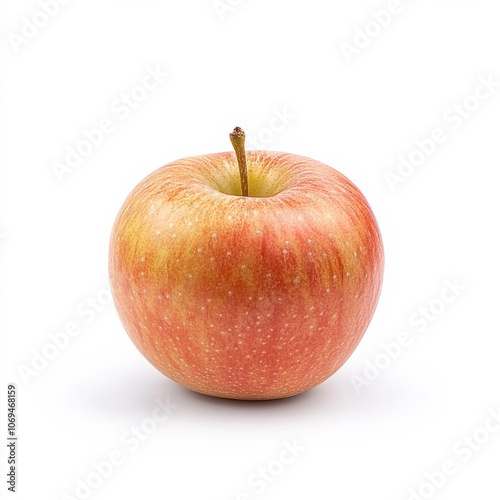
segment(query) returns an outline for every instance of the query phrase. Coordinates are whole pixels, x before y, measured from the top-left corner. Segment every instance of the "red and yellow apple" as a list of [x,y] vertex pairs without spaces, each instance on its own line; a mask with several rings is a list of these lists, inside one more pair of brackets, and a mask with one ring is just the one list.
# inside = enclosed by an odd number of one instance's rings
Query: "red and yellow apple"
[[112,232],[109,265],[112,293],[122,323],[137,348],[164,375],[190,389],[204,394],[235,399],[276,399],[299,394],[325,381],[348,359],[360,341],[373,315],[380,294],[383,271],[383,247],[377,222],[365,198],[355,185],[333,168],[309,158],[280,152],[244,151],[236,144],[236,151],[186,158],[169,164],[152,173],[133,190],[120,210]]

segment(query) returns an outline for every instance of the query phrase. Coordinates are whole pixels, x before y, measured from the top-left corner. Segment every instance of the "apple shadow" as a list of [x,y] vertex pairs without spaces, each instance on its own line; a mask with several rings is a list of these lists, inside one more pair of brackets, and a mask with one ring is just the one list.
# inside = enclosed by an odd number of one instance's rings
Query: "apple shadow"
[[139,363],[133,367],[123,367],[124,371],[112,371],[113,367],[104,367],[102,373],[95,373],[87,379],[70,382],[63,404],[96,420],[103,417],[116,422],[122,420],[134,423],[150,416],[159,400],[177,406],[175,417],[190,426],[201,430],[205,427],[233,427],[252,428],[254,424],[275,427],[303,425],[308,426],[335,422],[336,420],[363,421],[368,413],[371,419],[384,419],[401,411],[407,411],[409,406],[418,405],[418,397],[397,381],[391,378],[378,381],[361,393],[357,393],[351,383],[349,367],[344,367],[329,379],[313,389],[292,397],[272,400],[239,400],[214,397],[193,392],[166,378],[152,367]]
[[246,427],[256,421],[272,426],[281,427],[287,424],[303,426],[320,425],[338,420],[347,420],[353,423],[357,420],[366,421],[367,414],[374,420],[392,417],[400,411],[405,412],[417,402],[411,400],[412,394],[405,391],[404,387],[393,387],[389,384],[382,384],[370,391],[358,394],[351,385],[347,374],[335,374],[328,380],[316,387],[296,396],[280,399],[257,401],[250,401],[219,398],[196,393],[177,385],[171,388],[172,398],[187,410],[183,414],[183,418],[193,422],[200,419],[203,414],[203,419],[213,425],[226,425]]

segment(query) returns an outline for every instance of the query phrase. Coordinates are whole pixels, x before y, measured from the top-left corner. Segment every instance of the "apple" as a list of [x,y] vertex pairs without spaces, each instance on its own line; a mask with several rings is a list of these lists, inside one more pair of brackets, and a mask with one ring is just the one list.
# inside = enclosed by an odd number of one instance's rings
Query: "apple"
[[170,379],[196,392],[226,398],[253,400],[285,398],[311,389],[326,380],[345,363],[360,341],[372,318],[380,295],[384,261],[382,240],[377,222],[365,198],[356,186],[336,170],[313,159],[283,152],[244,151],[244,132],[238,127],[230,135],[235,151],[181,159],[160,168],[141,181],[124,202],[113,227],[110,245],[109,270],[112,294],[121,320],[133,343],[150,363]]

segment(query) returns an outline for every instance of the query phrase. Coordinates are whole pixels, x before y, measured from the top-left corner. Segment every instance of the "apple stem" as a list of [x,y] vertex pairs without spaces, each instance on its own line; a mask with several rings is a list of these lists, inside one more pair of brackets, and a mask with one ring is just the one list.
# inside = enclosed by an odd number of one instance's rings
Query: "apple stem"
[[249,196],[248,176],[246,156],[245,145],[245,133],[240,127],[236,127],[230,135],[230,139],[236,154],[240,173],[242,196]]

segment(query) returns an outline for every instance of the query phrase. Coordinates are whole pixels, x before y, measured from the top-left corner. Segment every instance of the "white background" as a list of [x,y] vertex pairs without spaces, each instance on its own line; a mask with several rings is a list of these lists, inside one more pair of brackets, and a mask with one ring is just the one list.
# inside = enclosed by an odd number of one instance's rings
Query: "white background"
[[[499,411],[499,280],[500,87],[459,125],[448,111],[474,94],[481,77],[500,82],[499,1],[401,1],[401,12],[348,61],[340,44],[362,42],[359,32],[388,1],[244,0],[220,16],[211,1],[71,0],[25,44],[17,45],[25,18],[32,19],[41,8],[34,0],[2,0],[2,42],[2,168],[0,225],[2,262],[2,402],[5,406],[7,382],[18,386],[18,499],[74,499],[77,478],[85,480],[93,470],[92,462],[106,460],[112,451],[121,451],[125,461],[92,493],[91,498],[129,498],[233,500],[245,491],[251,499],[408,499],[412,489],[439,499],[499,498],[500,433],[481,431],[490,411]],[[258,403],[219,400],[191,393],[163,377],[134,349],[110,303],[92,315],[87,300],[107,296],[107,250],[112,223],[125,196],[145,176],[163,164],[186,156],[229,150],[228,132],[237,124],[262,139],[262,148],[307,155],[335,167],[356,183],[368,198],[381,226],[386,253],[384,290],[375,316],[359,348],[339,372],[316,389],[288,400]],[[113,121],[115,129],[75,168],[58,179],[53,166],[105,117]],[[447,140],[392,191],[386,173],[397,173],[400,154],[408,158],[418,140],[429,138],[436,127],[445,130]],[[18,367],[25,365],[71,322],[77,323],[81,333],[36,375],[23,380]],[[170,73],[125,120],[112,105],[144,79],[148,66]],[[178,407],[133,452],[121,436],[150,419],[158,397]],[[405,331],[414,341],[357,392],[353,384],[370,363],[383,361],[383,344],[394,340]],[[426,475],[438,470],[444,461],[454,462],[456,470],[436,491],[425,487]],[[270,465],[278,473],[262,493],[247,483],[253,474]],[[281,469],[277,462],[284,444],[295,441],[302,449],[294,461]],[[447,279],[464,288],[451,304],[439,303]],[[277,111],[293,115],[277,133],[266,131]],[[466,456],[464,434],[488,441]],[[419,308],[430,305],[439,313],[415,326]],[[6,433],[4,405],[0,435]],[[5,448],[2,444],[2,471],[6,470]]]

